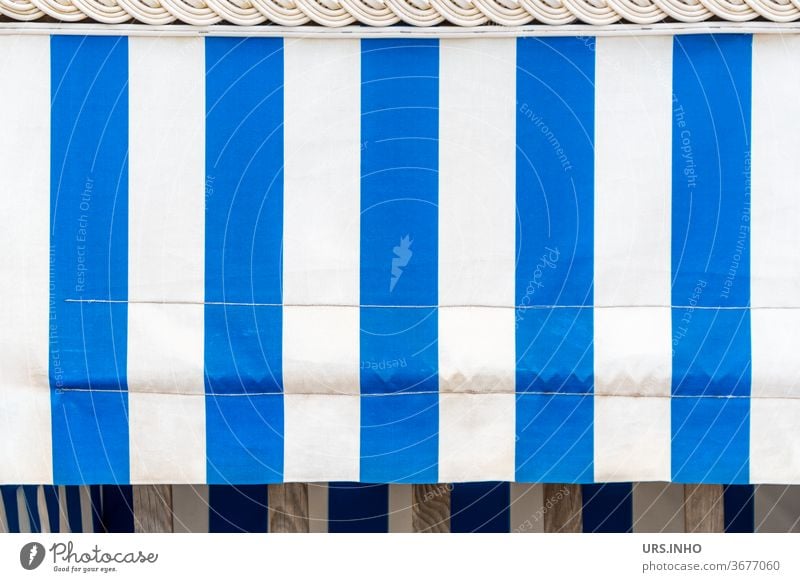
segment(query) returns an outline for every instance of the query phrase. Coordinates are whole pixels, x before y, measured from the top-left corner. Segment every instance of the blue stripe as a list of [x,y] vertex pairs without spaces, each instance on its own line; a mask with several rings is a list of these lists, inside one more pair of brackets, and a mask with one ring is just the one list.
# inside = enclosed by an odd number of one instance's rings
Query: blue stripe
[[328,532],[333,533],[383,533],[388,532],[388,485],[382,484],[348,483],[330,483],[328,491],[329,498],[328,505]]
[[583,531],[590,533],[632,533],[633,525],[632,483],[608,483],[606,484],[588,484],[582,486],[583,508],[582,506]]
[[60,519],[59,492],[57,486],[45,485],[43,487],[44,491],[46,507],[51,533],[60,533]]
[[205,305],[205,341],[207,465],[209,483],[280,483],[283,472],[282,331],[282,308],[283,140],[283,43],[282,39],[207,38],[206,43],[206,190],[205,297],[208,302],[236,303],[241,305]]
[[516,480],[530,482],[591,482],[593,478],[593,313],[590,307],[593,303],[594,61],[593,45],[579,38],[524,38],[517,40],[517,132],[516,181],[517,186],[516,349],[517,366],[516,388],[519,393],[517,404]]
[[209,488],[209,533],[234,533],[238,532],[257,533],[267,531],[268,509],[268,490],[266,485],[249,485],[241,486],[213,485]]
[[32,485],[26,485],[22,487],[25,501],[25,508],[27,512],[30,525],[30,529],[31,533],[41,533],[42,529],[38,506],[37,493],[38,486]]
[[0,485],[0,500],[4,506],[8,529],[9,533],[20,533],[19,515],[17,501],[17,485]]
[[65,490],[67,514],[67,519],[71,533],[79,533],[83,532],[81,504],[80,488],[77,486],[66,486]]
[[510,531],[510,485],[506,482],[482,482],[478,483],[462,483],[454,484],[451,493],[450,529],[454,533],[506,533]]
[[702,35],[674,37],[673,78],[672,278],[673,373],[672,399],[672,477],[676,482],[747,483],[749,476],[749,399],[751,382],[750,355],[750,280],[750,186],[751,36],[747,35]]
[[104,531],[110,533],[134,533],[134,520],[132,486],[102,486],[102,495],[101,528],[96,531]]
[[90,495],[91,511],[93,532],[101,533],[104,531],[102,517],[102,499],[101,486],[94,485],[90,487]]
[[[438,245],[438,97],[439,45],[437,40],[362,40],[361,69],[361,139],[368,146],[361,151],[361,335],[361,390],[361,480],[367,482],[433,482],[437,481],[438,429]],[[386,359],[406,362],[404,367],[380,366]]]
[[[126,37],[52,36],[51,43],[51,156],[50,359],[49,374],[52,398],[52,429],[54,482],[60,484],[129,482],[129,468],[126,367],[127,347],[128,229],[128,47]],[[73,303],[67,299],[93,299],[123,301],[119,303]]]
[[753,533],[755,530],[755,509],[754,496],[755,488],[751,485],[729,485],[724,488],[723,500],[724,506],[724,520],[726,533]]

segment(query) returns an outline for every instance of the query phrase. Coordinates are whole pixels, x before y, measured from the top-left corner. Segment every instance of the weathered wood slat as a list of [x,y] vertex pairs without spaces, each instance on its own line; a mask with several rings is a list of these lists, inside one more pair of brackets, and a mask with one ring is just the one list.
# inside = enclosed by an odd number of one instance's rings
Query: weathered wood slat
[[309,517],[308,484],[304,483],[285,483],[269,485],[268,492],[269,518],[269,531],[276,533],[309,533]]
[[548,533],[582,533],[582,493],[580,485],[568,484],[545,484],[543,497],[544,531]]
[[452,487],[447,484],[431,484],[429,485],[413,485],[412,531],[422,533],[450,533],[450,492]]
[[173,533],[172,492],[172,485],[137,485],[132,487],[134,515],[134,529],[136,533]]
[[685,532],[720,533],[724,531],[724,516],[723,485],[692,485],[686,484],[684,488],[684,498]]

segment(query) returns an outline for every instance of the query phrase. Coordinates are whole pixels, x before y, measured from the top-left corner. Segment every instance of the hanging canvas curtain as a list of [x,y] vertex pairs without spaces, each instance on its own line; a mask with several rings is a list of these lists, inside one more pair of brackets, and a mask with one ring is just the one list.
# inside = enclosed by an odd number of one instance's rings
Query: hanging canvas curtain
[[411,483],[486,481],[561,482],[800,483],[800,362],[793,350],[800,340],[800,201],[795,191],[800,179],[800,36],[793,34],[648,34],[611,36],[462,35],[290,35],[206,36],[181,28],[150,34],[21,34],[0,30],[0,247],[5,250],[0,296],[0,483],[70,484],[257,484],[296,481]]

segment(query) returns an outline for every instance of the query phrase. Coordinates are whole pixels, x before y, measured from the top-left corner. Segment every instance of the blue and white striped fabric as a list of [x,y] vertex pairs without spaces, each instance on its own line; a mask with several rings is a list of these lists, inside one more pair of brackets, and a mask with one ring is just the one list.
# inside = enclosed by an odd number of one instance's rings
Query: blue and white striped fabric
[[415,483],[485,481],[578,482],[800,483],[800,362],[793,350],[800,341],[800,200],[794,192],[800,171],[800,36],[740,35],[431,39],[48,36],[0,36],[0,209],[6,274],[0,284],[0,482],[68,485],[151,483],[258,484],[291,481]]
[[[1,486],[0,491],[0,532],[133,532],[136,516],[130,486],[76,487]],[[538,533],[544,531],[545,513],[570,492],[567,488],[558,490],[552,499],[545,499],[541,484],[479,483],[442,484],[426,493],[430,498],[450,496],[450,513],[446,523],[438,525],[455,533],[482,532]],[[309,485],[309,529],[313,532],[348,533],[412,532],[412,486],[395,484],[319,483]],[[685,532],[682,485],[659,483],[583,485],[580,516],[583,532]],[[268,532],[270,505],[267,485],[225,486],[197,486],[181,485],[172,487],[174,532],[198,533]],[[800,489],[796,486],[727,486],[724,493],[724,527],[726,532],[800,532]]]

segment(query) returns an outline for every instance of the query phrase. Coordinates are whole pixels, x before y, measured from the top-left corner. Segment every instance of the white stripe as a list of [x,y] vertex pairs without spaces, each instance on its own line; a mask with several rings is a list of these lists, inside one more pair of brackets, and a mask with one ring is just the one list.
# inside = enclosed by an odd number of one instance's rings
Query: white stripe
[[285,127],[283,299],[287,303],[300,305],[330,303],[353,307],[286,307],[283,311],[283,368],[285,423],[285,481],[359,480],[360,419],[359,308],[360,228],[360,45],[358,41],[300,40],[285,44]]
[[46,501],[45,491],[43,486],[37,486],[37,507],[39,514],[41,529],[41,533],[51,533],[53,530],[50,523],[50,518]]
[[391,533],[411,533],[413,530],[413,486],[404,484],[390,484],[388,488],[389,491],[388,500],[389,513],[388,518],[388,531]]
[[328,533],[328,483],[308,483],[309,533]]
[[[204,44],[202,39],[134,38],[129,40],[130,88],[129,302],[128,321],[128,382],[130,411],[131,483],[183,483],[206,482],[203,349],[204,251]],[[134,303],[138,301],[195,302],[191,304]]]
[[3,261],[6,275],[0,279],[0,293],[5,306],[0,312],[0,425],[0,483],[52,483],[51,405],[48,376],[49,232],[50,202],[49,164],[50,154],[50,37],[19,36],[0,38],[0,138],[0,170],[4,191],[0,199],[0,215],[8,218],[0,232],[0,246],[6,250]]
[[[800,181],[800,165],[796,162],[800,152],[800,67],[797,56],[800,52],[800,37],[753,37],[752,149],[751,280],[751,304],[758,307],[798,306],[800,294],[800,206],[795,188]],[[792,438],[797,432],[797,420],[800,414],[800,360],[795,352],[800,340],[800,310],[755,309],[751,311],[752,375],[750,479],[752,483],[800,483],[800,439]],[[775,400],[782,397],[795,398]]]
[[510,524],[512,533],[544,533],[544,488],[542,484],[510,483]]
[[22,486],[17,487],[16,495],[19,525],[19,531],[22,533],[31,533],[31,521],[24,492]]
[[9,533],[9,529],[6,512],[4,498],[0,495],[0,533]]
[[173,525],[175,533],[209,533],[209,508],[208,485],[172,485],[172,499]]
[[659,533],[663,532],[680,533],[685,532],[684,501],[684,488],[683,484],[651,482],[652,483],[634,483],[633,488],[633,531],[637,533]]
[[774,485],[760,485],[755,488],[754,509],[755,516],[754,523],[756,532],[789,533],[800,533],[800,486]]
[[[643,305],[670,305],[671,296],[671,229],[671,97],[672,39],[668,37],[597,39],[595,114],[595,303],[603,305],[626,305],[639,307],[594,310],[595,432],[595,478],[596,482],[634,480],[670,480],[671,314],[668,307],[652,308]],[[643,398],[602,398],[609,394]]]
[[[515,257],[515,41],[509,40],[460,39],[440,42],[439,179],[439,302],[444,305],[514,305]],[[465,307],[439,310],[439,378],[440,400],[439,481],[513,479],[515,410],[513,394],[515,380],[514,309]],[[490,393],[507,392],[490,396],[474,396],[466,392]]]
[[70,524],[69,525],[67,504],[66,487],[62,485],[58,487],[59,520],[59,533],[71,533]]
[[82,533],[90,533],[94,532],[93,515],[93,511],[91,497],[91,491],[90,486],[80,486],[79,489],[80,504]]
[[515,441],[515,410],[516,396],[512,394],[465,394],[441,393],[439,400],[439,482],[485,481],[490,480],[509,481],[514,479]]

